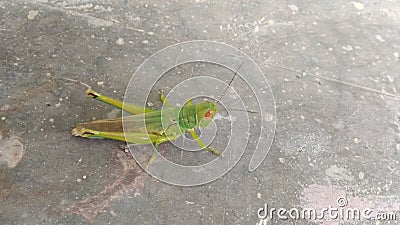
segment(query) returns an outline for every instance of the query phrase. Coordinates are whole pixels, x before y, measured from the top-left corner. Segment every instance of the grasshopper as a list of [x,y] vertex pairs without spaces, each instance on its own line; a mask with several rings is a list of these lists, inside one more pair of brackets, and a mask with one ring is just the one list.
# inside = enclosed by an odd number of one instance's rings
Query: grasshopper
[[[138,144],[153,144],[154,148],[153,153],[147,164],[149,166],[156,157],[159,145],[165,142],[177,139],[187,131],[191,134],[193,138],[201,148],[222,157],[223,155],[212,147],[208,147],[203,143],[195,132],[195,128],[203,128],[209,125],[216,114],[216,104],[209,101],[203,101],[192,105],[190,99],[183,107],[173,107],[167,102],[163,90],[159,99],[165,104],[166,109],[158,110],[152,110],[148,108],[129,103],[124,103],[120,101],[103,95],[93,90],[87,85],[81,82],[73,80],[78,83],[85,85],[88,89],[86,91],[87,96],[116,107],[127,112],[132,115],[122,118],[99,120],[77,124],[71,133],[74,136],[89,138],[102,138],[113,139]],[[123,127],[123,123],[122,119],[127,126]]]

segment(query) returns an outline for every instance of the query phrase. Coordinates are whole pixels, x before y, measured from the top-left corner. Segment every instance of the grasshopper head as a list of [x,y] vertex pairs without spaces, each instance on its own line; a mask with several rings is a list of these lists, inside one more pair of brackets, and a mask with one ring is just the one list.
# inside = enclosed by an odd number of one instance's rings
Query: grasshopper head
[[205,101],[203,102],[198,103],[195,105],[196,109],[197,119],[197,123],[199,127],[207,127],[214,117],[216,113],[216,107],[215,103],[209,102],[210,101]]

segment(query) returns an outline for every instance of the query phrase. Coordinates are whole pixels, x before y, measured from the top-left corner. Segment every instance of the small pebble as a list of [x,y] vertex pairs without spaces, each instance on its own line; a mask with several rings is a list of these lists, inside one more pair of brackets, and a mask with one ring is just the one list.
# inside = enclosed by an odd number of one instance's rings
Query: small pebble
[[364,5],[362,3],[358,2],[352,2],[353,6],[357,9],[359,10],[363,10],[364,9]]
[[347,51],[352,51],[353,49],[354,48],[350,45],[346,45],[348,46],[344,46],[341,48]]
[[274,117],[272,114],[268,113],[266,113],[264,117],[264,120],[268,122],[272,121]]
[[6,118],[7,117],[1,117],[1,119],[3,122]]
[[362,179],[360,180],[364,179],[365,175],[363,172],[360,172],[359,175],[359,179]]
[[148,44],[150,42],[147,40],[143,40],[142,43],[144,44]]
[[1,111],[8,111],[6,110],[10,109],[10,105],[6,104],[2,106],[0,110]]
[[294,12],[298,11],[299,9],[296,5],[290,4],[292,5],[288,5],[288,8],[292,10]]
[[34,20],[39,13],[39,11],[35,10],[31,10],[28,12],[28,16],[27,16],[29,20]]
[[375,34],[375,38],[381,42],[385,42],[385,41],[382,36],[377,34],[376,36]]
[[82,180],[78,178],[77,181],[79,184]]
[[394,78],[388,75],[386,76],[388,80],[392,83],[394,82]]
[[116,211],[110,210],[110,214],[114,217],[115,217],[118,215],[114,212]]
[[125,44],[125,42],[123,38],[118,38],[116,42],[114,42],[118,45],[120,45],[120,46]]

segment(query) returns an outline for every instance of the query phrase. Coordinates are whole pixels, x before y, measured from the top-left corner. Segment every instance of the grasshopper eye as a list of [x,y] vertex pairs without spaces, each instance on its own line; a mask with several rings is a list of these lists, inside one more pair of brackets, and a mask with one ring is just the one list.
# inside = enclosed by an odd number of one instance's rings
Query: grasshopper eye
[[208,110],[208,112],[207,110],[204,116],[206,119],[211,119],[213,115],[213,114],[212,110]]

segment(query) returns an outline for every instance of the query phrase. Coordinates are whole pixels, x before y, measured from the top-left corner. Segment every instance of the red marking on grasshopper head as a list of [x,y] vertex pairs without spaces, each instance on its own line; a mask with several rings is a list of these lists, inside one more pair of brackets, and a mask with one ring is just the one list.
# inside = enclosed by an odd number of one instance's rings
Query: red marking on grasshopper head
[[206,119],[211,119],[213,115],[213,111],[212,110],[208,110],[208,112],[207,110],[204,116]]

